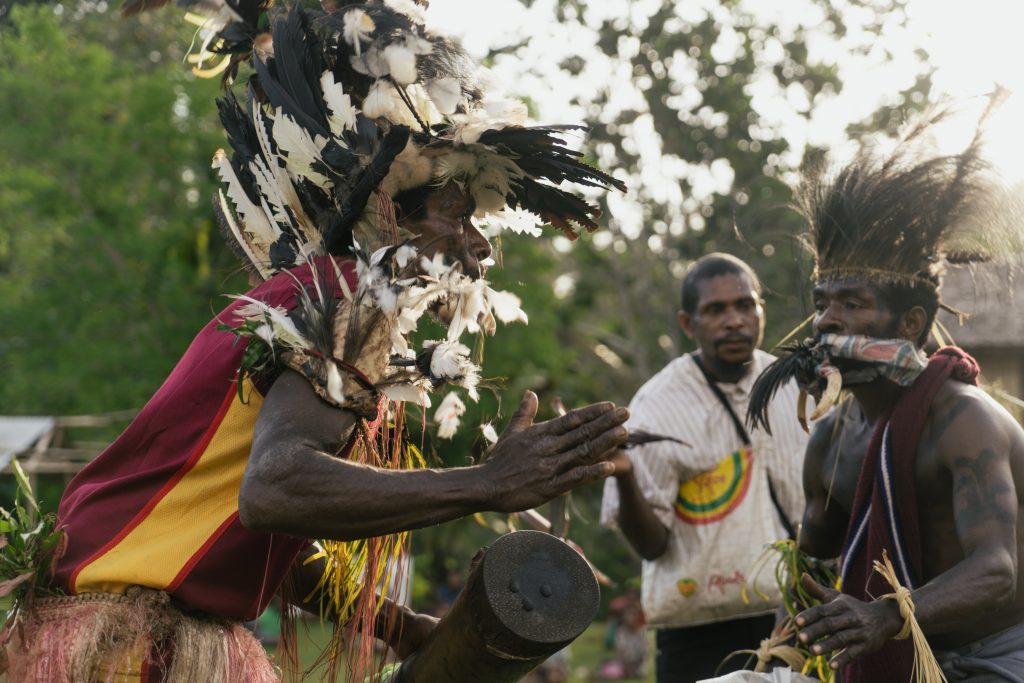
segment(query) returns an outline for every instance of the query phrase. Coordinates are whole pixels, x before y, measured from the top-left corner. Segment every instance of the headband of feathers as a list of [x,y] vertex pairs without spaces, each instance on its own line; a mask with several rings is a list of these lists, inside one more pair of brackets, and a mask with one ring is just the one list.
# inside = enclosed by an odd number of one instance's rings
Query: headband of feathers
[[[338,1],[323,11],[296,6],[284,11],[271,9],[269,0],[178,0],[205,18],[191,18],[201,25],[205,39],[195,60],[201,63],[220,52],[225,55],[218,68],[196,71],[208,75],[222,70],[226,84],[233,80],[242,61],[253,66],[244,104],[228,90],[218,104],[233,155],[219,151],[213,161],[225,186],[216,201],[218,217],[238,255],[263,278],[303,262],[313,252],[347,256],[356,239],[371,250],[396,241],[397,231],[390,200],[403,191],[431,184],[457,183],[475,202],[475,217],[536,235],[540,225],[550,224],[574,240],[580,229],[595,230],[599,209],[558,185],[563,181],[624,191],[624,184],[580,160],[581,154],[565,145],[563,134],[579,126],[525,127],[526,109],[521,102],[503,99],[485,91],[475,63],[457,43],[426,28],[423,7],[411,0]],[[167,0],[128,0],[122,12],[128,16],[161,4]]]
[[1009,253],[1020,254],[1022,224],[1015,203],[985,156],[986,121],[1008,94],[1002,89],[989,97],[982,115],[973,122],[973,131],[965,148],[957,153],[938,153],[935,136],[953,126],[967,126],[964,113],[949,105],[930,112],[909,128],[892,151],[885,155],[865,144],[852,162],[833,169],[820,159],[805,166],[795,203],[808,228],[803,238],[813,257],[817,282],[859,277],[883,285],[925,286],[939,289],[946,264],[966,264],[989,261]]
[[[831,168],[822,160],[804,167],[795,205],[806,221],[806,231],[802,239],[814,259],[815,282],[857,280],[908,294],[913,291],[927,295],[935,309],[943,305],[939,293],[946,265],[1019,260],[1022,253],[1024,218],[1019,203],[985,157],[986,121],[1007,95],[1001,89],[989,98],[980,116],[969,125],[969,143],[958,153],[941,153],[936,150],[936,138],[945,126],[964,125],[964,113],[950,106],[931,111],[914,124],[887,155],[866,144],[848,164]],[[768,429],[768,406],[778,388],[795,377],[802,389],[822,396],[811,419],[822,416],[836,400],[841,386],[879,376],[879,372],[864,373],[863,363],[845,358],[843,374],[827,360],[836,350],[818,338],[777,349],[781,357],[764,371],[753,388],[747,416],[750,424]],[[803,412],[803,392],[798,412]]]

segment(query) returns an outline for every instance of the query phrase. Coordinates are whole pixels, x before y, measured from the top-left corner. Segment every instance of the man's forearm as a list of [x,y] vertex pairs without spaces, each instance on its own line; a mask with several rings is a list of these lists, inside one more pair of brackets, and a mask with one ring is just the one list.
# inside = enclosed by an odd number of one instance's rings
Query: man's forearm
[[926,635],[937,635],[963,626],[964,622],[983,614],[999,612],[1012,599],[1015,587],[1015,575],[1013,559],[995,551],[990,554],[968,558],[911,593],[915,606],[915,617]]
[[640,489],[632,470],[616,477],[619,494],[620,504],[617,520],[620,528],[628,541],[640,556],[647,560],[653,560],[664,554],[668,541],[668,530],[658,517]]
[[397,471],[370,467],[311,451],[298,449],[288,454],[280,454],[272,466],[245,479],[240,497],[243,524],[252,529],[309,538],[329,538],[337,540],[351,540],[376,536],[443,523],[486,508],[487,495],[475,468],[454,468],[442,471],[428,469]]

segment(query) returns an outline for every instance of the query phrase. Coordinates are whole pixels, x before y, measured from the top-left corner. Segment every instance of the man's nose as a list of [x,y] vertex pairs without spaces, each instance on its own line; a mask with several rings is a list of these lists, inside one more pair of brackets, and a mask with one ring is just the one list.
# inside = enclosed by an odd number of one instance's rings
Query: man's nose
[[492,253],[490,243],[473,225],[469,224],[463,227],[466,235],[464,264],[468,275],[474,278],[481,277],[483,269],[480,263],[489,258]]
[[829,333],[840,333],[842,330],[842,323],[834,314],[833,307],[829,306],[816,314],[813,323],[813,328],[816,334]]
[[745,321],[744,317],[736,307],[728,307],[725,312],[725,319],[724,324],[726,328],[732,330],[741,328],[745,325]]

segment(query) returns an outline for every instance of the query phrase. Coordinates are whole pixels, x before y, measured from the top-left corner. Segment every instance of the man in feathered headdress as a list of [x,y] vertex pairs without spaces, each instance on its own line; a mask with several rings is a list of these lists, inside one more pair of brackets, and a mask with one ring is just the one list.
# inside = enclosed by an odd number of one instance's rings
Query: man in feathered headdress
[[803,388],[819,397],[818,413],[834,405],[841,387],[854,397],[815,424],[805,462],[804,481],[808,502],[800,538],[801,549],[816,558],[840,558],[840,592],[802,577],[803,588],[821,604],[797,614],[798,639],[814,653],[824,653],[845,683],[908,682],[915,668],[938,680],[940,666],[949,680],[1024,681],[1024,574],[1018,569],[1024,548],[1021,526],[1024,491],[1024,432],[1014,419],[977,386],[978,366],[968,354],[953,346],[942,347],[928,357],[923,350],[939,307],[941,278],[945,264],[992,260],[1020,248],[1021,217],[982,158],[982,123],[967,148],[959,154],[937,154],[924,144],[949,113],[924,118],[887,156],[866,151],[835,172],[809,171],[798,194],[816,267],[814,339],[795,348],[760,378],[750,410],[753,421],[764,422],[766,400],[781,380],[795,375]]
[[[68,596],[28,604],[8,630],[12,681],[106,680],[123,674],[147,680],[254,681],[278,680],[262,649],[240,625],[261,613],[276,593],[345,625],[350,644],[383,637],[401,656],[417,645],[432,624],[376,596],[390,582],[406,531],[486,510],[521,511],[612,473],[607,457],[626,440],[625,409],[595,404],[536,425],[537,397],[528,391],[508,427],[480,465],[441,471],[421,467],[402,420],[405,401],[428,406],[428,391],[449,383],[475,399],[478,370],[460,339],[462,333],[493,333],[496,322],[526,321],[516,296],[491,289],[483,276],[491,251],[474,218],[536,234],[548,223],[574,238],[578,228],[596,230],[597,209],[559,185],[564,180],[595,187],[624,189],[621,183],[585,164],[562,141],[563,128],[527,127],[524,107],[483,90],[472,62],[458,45],[426,28],[421,5],[405,0],[336,3],[325,12],[271,12],[268,2],[195,3],[210,14],[200,59],[221,52],[228,82],[245,61],[253,67],[244,103],[228,91],[218,105],[233,153],[218,152],[213,161],[224,183],[215,205],[224,232],[257,283],[204,328],[161,388],[117,441],[70,484],[61,503],[58,520],[67,541],[54,565],[54,585]],[[444,338],[414,347],[409,335],[428,311],[449,327]],[[447,428],[464,407],[456,395],[444,402]],[[350,647],[349,666],[371,663],[369,648]]]

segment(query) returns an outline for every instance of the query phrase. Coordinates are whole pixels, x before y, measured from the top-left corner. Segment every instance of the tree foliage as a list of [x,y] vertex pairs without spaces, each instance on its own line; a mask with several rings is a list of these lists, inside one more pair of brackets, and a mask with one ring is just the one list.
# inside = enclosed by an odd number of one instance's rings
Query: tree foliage
[[212,219],[209,161],[213,150],[223,144],[213,105],[217,84],[193,79],[176,56],[153,47],[188,44],[189,35],[153,22],[124,24],[103,11],[56,14],[52,6],[14,6],[9,23],[0,29],[0,235],[0,401],[0,413],[88,413],[142,406],[213,309],[225,303],[216,296],[245,286],[224,280],[232,271]]

